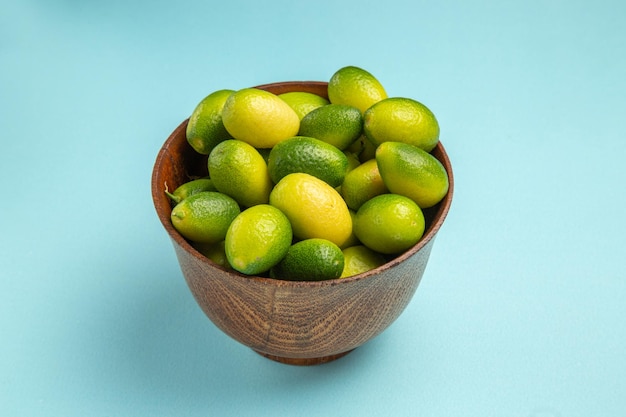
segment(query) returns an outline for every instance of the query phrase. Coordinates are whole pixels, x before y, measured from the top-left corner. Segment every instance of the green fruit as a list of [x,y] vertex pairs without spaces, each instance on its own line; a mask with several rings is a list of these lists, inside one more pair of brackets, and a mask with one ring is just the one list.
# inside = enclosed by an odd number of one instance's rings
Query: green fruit
[[387,141],[408,143],[429,152],[438,144],[440,130],[438,122],[431,110],[421,103],[412,99],[395,97],[383,100],[375,104],[364,113],[364,131],[368,139],[376,146]]
[[214,185],[217,190],[232,197],[242,206],[247,207],[268,202],[270,193],[273,185],[269,176],[267,165],[261,154],[253,147],[245,142],[237,140],[226,140],[217,145],[210,154],[208,160],[208,170]]
[[449,186],[449,181],[446,169],[433,155],[415,146],[398,142],[384,142],[377,148],[376,159],[380,173],[384,183],[391,193],[403,195],[412,199],[422,208],[427,208],[439,203],[447,193]]
[[279,94],[278,97],[285,101],[297,114],[300,120],[311,111],[321,106],[329,104],[328,100],[316,94],[305,92],[294,91],[294,92]]
[[299,135],[313,137],[328,143],[342,150],[346,149],[357,139],[361,136],[363,123],[361,112],[356,108],[350,105],[330,104],[315,109],[310,112],[301,120],[300,124]]
[[201,154],[208,155],[215,145],[224,140],[232,138],[224,126],[222,118],[222,110],[227,99],[234,90],[218,90],[205,97],[196,107],[190,117],[186,129],[186,137],[188,142],[194,150]]
[[356,214],[354,226],[354,233],[363,244],[374,251],[385,254],[395,254],[408,249],[417,243],[424,233],[425,227],[425,221],[422,211],[414,201],[406,197],[395,194],[382,194],[369,200],[360,207]]
[[224,239],[227,231],[232,221],[240,212],[239,206],[235,200],[228,196],[219,192],[205,191],[190,196],[184,199],[173,208],[171,214],[171,220],[173,225],[178,232],[187,239],[194,242],[207,243],[215,243]]
[[353,210],[357,210],[364,203],[375,196],[388,192],[388,190],[383,181],[379,171],[376,159],[372,159],[365,162],[346,174],[344,181],[341,187],[341,194],[349,208]]
[[370,249],[363,245],[355,245],[343,249],[344,259],[344,268],[340,278],[343,278],[363,273],[376,268],[382,265],[387,261],[385,259],[381,254]]
[[346,155],[334,146],[314,138],[298,136],[281,142],[271,149],[268,161],[268,168],[270,177],[274,183],[278,183],[282,178],[289,174],[298,172],[312,175],[326,182],[335,188],[342,184],[348,168],[348,159]]
[[328,88],[329,101],[334,104],[345,104],[353,106],[357,108],[363,113],[374,104],[379,101],[387,98],[387,94],[381,83],[369,72],[361,68],[353,66],[348,66],[340,69],[333,74],[329,81]]
[[340,248],[336,245],[328,240],[314,238],[300,241],[292,245],[283,259],[270,272],[270,276],[280,279],[298,281],[318,281],[339,278],[344,268],[344,257]]
[[184,199],[190,196],[198,193],[204,191],[217,191],[213,184],[211,179],[207,178],[201,178],[193,180],[184,183],[178,187],[170,194],[166,189],[165,193],[171,198],[174,203],[178,203]]

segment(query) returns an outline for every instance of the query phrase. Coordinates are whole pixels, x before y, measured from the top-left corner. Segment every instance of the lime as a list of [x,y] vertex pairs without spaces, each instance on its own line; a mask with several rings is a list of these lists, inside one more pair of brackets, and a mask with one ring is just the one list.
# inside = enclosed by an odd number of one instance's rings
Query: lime
[[[358,245],[361,243],[360,242],[354,233],[354,228],[352,228],[352,231],[350,235],[346,241],[339,247],[343,249],[352,246]],[[354,225],[356,214],[357,213],[353,210],[349,209],[349,211],[351,218],[352,224]]]
[[429,152],[437,145],[439,138],[439,124],[431,110],[418,101],[408,98],[393,97],[380,101],[367,110],[364,115],[364,131],[369,140],[375,145],[379,145],[383,142],[388,141],[402,142],[414,145]]
[[216,243],[193,243],[194,248],[198,250],[202,254],[208,258],[215,263],[227,269],[231,269],[230,265],[226,257],[225,250],[225,241],[223,240]]
[[224,239],[228,228],[233,220],[240,212],[239,206],[235,200],[228,196],[219,192],[205,191],[189,196],[183,200],[174,207],[171,212],[171,220],[174,227],[182,236],[191,241],[206,243],[215,243]]
[[353,152],[349,151],[344,151],[344,155],[345,154],[348,161],[348,165],[347,172],[349,172],[357,167],[362,163],[359,159],[357,154]]
[[274,146],[269,154],[268,167],[270,177],[274,183],[278,183],[282,178],[289,174],[298,172],[310,174],[326,182],[334,187],[341,185],[348,169],[348,159],[346,155],[334,146],[320,140],[309,137],[297,136],[285,140]]
[[271,277],[280,279],[296,281],[318,281],[338,278],[342,273],[344,266],[344,257],[340,248],[335,244],[325,239],[313,238],[300,241],[292,245],[285,256],[270,272]]
[[248,143],[257,148],[270,148],[279,142],[290,137],[297,135],[299,129],[300,119],[293,109],[276,95],[267,91],[254,88],[245,88],[231,94],[225,102],[222,112],[222,118],[225,127],[234,138]]
[[207,178],[201,178],[199,179],[191,180],[183,184],[178,187],[170,194],[166,188],[165,192],[174,203],[178,203],[188,196],[204,191],[216,191],[211,179]]
[[356,211],[365,202],[375,196],[388,192],[388,190],[383,181],[379,171],[376,159],[372,159],[365,162],[346,174],[344,181],[341,187],[341,194],[349,208]]
[[298,239],[320,238],[327,239],[339,246],[343,245],[352,234],[352,221],[349,210],[345,202],[337,191],[327,183],[311,175],[304,173],[292,173],[281,179],[275,186],[270,195],[270,204],[281,210],[291,222],[294,234]]
[[365,162],[375,157],[376,146],[363,134],[359,138],[352,143],[347,149],[347,151],[356,154],[360,162]]
[[374,104],[379,101],[387,98],[387,94],[381,83],[369,72],[361,68],[353,66],[348,66],[340,69],[333,74],[329,81],[328,88],[329,101],[334,104],[345,104],[353,106],[357,108],[363,113]]
[[382,265],[386,262],[385,258],[379,253],[374,251],[363,245],[355,245],[343,249],[344,261],[344,268],[340,277],[343,278],[359,274],[376,268]]
[[278,208],[265,204],[261,204],[246,209],[233,220],[227,231],[225,239],[225,251],[229,264],[236,270],[247,275],[256,275],[267,271],[279,262],[286,254],[292,242],[292,229],[288,219]]
[[383,142],[376,151],[376,159],[382,179],[390,192],[407,196],[417,203],[422,208],[428,208],[440,202],[448,191],[449,185],[448,175],[444,166],[431,154],[415,146],[398,142]]
[[219,191],[230,196],[243,206],[248,207],[258,204],[267,203],[269,199],[269,194],[273,185],[271,181],[265,160],[255,148],[247,143],[239,140],[231,139],[222,142],[215,147],[208,158],[208,170],[214,186]]
[[313,137],[321,140],[343,150],[352,144],[355,140],[361,136],[363,123],[361,112],[355,107],[349,105],[335,104],[329,104],[315,109],[310,112],[301,120],[300,124],[299,135]]
[[203,99],[196,107],[189,118],[186,130],[186,137],[188,142],[194,150],[201,154],[208,155],[215,145],[226,139],[232,138],[224,126],[222,118],[222,110],[227,99],[233,91],[225,89],[213,92]]
[[422,236],[425,229],[425,221],[422,211],[414,201],[406,197],[395,194],[382,194],[369,200],[360,207],[356,214],[354,226],[355,235],[364,245],[373,250],[385,254],[393,254],[401,252],[416,244]]
[[296,113],[301,120],[302,118],[311,111],[321,106],[329,104],[329,101],[325,98],[315,94],[307,92],[294,91],[281,94],[277,96],[285,101]]

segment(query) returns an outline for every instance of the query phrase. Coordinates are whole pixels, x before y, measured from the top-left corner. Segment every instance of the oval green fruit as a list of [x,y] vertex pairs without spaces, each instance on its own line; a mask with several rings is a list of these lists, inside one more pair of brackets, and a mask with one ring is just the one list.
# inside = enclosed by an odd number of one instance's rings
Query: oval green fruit
[[361,112],[355,107],[349,105],[335,104],[330,104],[316,108],[303,117],[300,123],[299,135],[313,137],[328,143],[343,151],[360,137],[362,133],[363,123]]
[[376,146],[387,141],[408,143],[429,152],[437,145],[440,131],[438,121],[430,109],[418,101],[408,98],[395,97],[383,100],[375,104],[364,113],[364,132],[368,139]]
[[290,247],[285,256],[270,272],[271,277],[280,279],[298,281],[318,281],[339,278],[344,268],[344,257],[340,248],[333,243],[325,239],[314,238],[297,242]]
[[204,191],[190,196],[184,199],[173,208],[171,214],[171,220],[173,225],[178,232],[187,239],[194,242],[207,243],[215,243],[224,239],[227,231],[231,223],[240,212],[239,206],[235,200],[228,196],[222,193],[210,191]]
[[247,207],[268,202],[270,193],[273,185],[270,178],[266,162],[262,155],[253,147],[245,142],[233,139],[224,141],[217,145],[210,154],[208,160],[208,170],[213,184],[217,190],[232,197],[242,206]]
[[222,119],[222,111],[226,101],[233,91],[233,90],[224,89],[213,92],[203,99],[196,107],[189,118],[186,130],[186,138],[191,147],[200,154],[208,155],[215,145],[224,140],[233,138],[226,129]]
[[269,155],[268,166],[270,177],[274,183],[278,183],[282,178],[289,174],[298,172],[312,175],[326,182],[333,187],[341,185],[348,169],[348,159],[346,155],[334,146],[320,140],[309,137],[297,136],[283,141],[273,147]]
[[396,142],[384,142],[376,149],[376,159],[380,173],[384,183],[391,193],[403,195],[412,199],[422,208],[431,207],[441,201],[448,191],[449,181],[446,169],[434,156],[418,147],[404,143]]

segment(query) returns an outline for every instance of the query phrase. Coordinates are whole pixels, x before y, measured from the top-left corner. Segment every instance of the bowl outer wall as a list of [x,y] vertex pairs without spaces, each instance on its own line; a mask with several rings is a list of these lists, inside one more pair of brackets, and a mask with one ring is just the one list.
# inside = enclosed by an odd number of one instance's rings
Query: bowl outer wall
[[[411,249],[382,266],[366,273],[343,279],[317,282],[305,281],[295,282],[248,276],[220,267],[195,250],[173,227],[170,220],[171,204],[164,192],[165,187],[171,190],[194,177],[206,175],[206,156],[199,155],[188,145],[185,134],[187,119],[174,130],[161,149],[157,157],[152,176],[152,195],[157,213],[171,240],[186,282],[199,306],[214,324],[229,336],[261,353],[280,357],[297,358],[315,358],[339,354],[356,348],[380,333],[396,320],[411,300],[423,275],[436,235],[450,208],[454,186],[450,162],[441,142],[432,152],[443,164],[448,172],[450,186],[447,196],[438,205],[425,211],[427,229],[422,239]],[[266,84],[256,87],[278,94],[293,91],[307,91],[327,98],[327,83],[311,81]]]

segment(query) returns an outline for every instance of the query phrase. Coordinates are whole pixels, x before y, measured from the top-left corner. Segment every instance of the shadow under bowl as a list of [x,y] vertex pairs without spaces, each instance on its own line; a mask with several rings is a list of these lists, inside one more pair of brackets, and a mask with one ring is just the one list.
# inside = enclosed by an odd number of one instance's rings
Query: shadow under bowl
[[[201,254],[173,228],[170,218],[172,205],[164,190],[172,190],[193,178],[207,175],[207,157],[196,153],[186,142],[186,128],[188,120],[184,120],[170,135],[158,153],[151,178],[152,198],[159,218],[170,238],[186,282],[197,303],[212,322],[227,335],[269,359],[294,365],[311,365],[325,363],[341,357],[378,335],[396,320],[411,300],[423,276],[436,235],[443,223],[450,208],[454,186],[451,164],[441,142],[431,153],[446,167],[449,178],[449,191],[442,201],[434,207],[424,210],[426,229],[422,238],[416,245],[376,269],[347,278],[322,281],[287,281],[263,277],[247,276],[219,266]],[[327,83],[314,81],[290,81],[262,85],[256,87],[277,94],[293,91],[306,91],[327,98]]]

